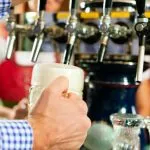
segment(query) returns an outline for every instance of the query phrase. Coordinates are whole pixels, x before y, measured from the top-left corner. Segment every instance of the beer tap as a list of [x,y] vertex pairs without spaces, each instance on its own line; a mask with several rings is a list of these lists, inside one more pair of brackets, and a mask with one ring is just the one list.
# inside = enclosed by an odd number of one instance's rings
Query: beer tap
[[32,62],[36,62],[40,51],[40,49],[42,45],[44,38],[44,29],[45,25],[44,18],[44,13],[46,2],[46,0],[39,0],[38,3],[39,1],[38,6],[39,10],[38,11],[39,17],[35,26],[34,31],[33,31],[36,36],[36,37],[33,44],[31,55],[31,60]]
[[137,9],[138,13],[137,23],[135,25],[135,29],[139,38],[139,54],[137,67],[136,78],[136,82],[141,82],[142,80],[143,69],[144,63],[145,48],[146,38],[146,34],[145,30],[147,26],[148,21],[148,17],[147,19],[144,14],[145,10],[145,0],[136,0]]
[[15,20],[16,22],[14,15],[14,7],[11,7],[10,9],[10,13],[9,17],[7,21],[7,29],[9,32],[9,34],[7,40],[6,54],[6,58],[9,59],[11,58],[13,52],[14,44],[16,37],[15,33],[16,35],[16,29],[15,31],[16,27],[16,23]]
[[66,26],[68,33],[68,39],[65,52],[64,55],[63,63],[65,64],[69,64],[70,62],[74,47],[75,42],[77,37],[77,26],[78,22],[77,13],[77,6],[78,8],[77,0],[70,0],[70,7],[69,5],[70,16],[67,24],[67,28]]
[[100,47],[99,51],[98,52],[98,57],[97,61],[100,62],[102,62],[104,57],[108,41],[109,37],[109,30],[111,22],[111,18],[110,16],[112,5],[112,0],[104,0],[103,5],[103,15],[101,19],[101,24],[100,28],[101,32]]

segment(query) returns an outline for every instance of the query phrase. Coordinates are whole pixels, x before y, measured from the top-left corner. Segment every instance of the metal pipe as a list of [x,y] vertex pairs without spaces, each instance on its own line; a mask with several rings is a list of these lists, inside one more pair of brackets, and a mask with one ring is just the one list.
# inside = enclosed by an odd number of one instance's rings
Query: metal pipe
[[101,19],[102,21],[101,27],[100,28],[102,36],[101,35],[100,44],[100,48],[98,52],[98,56],[97,60],[98,62],[102,62],[103,61],[107,46],[109,38],[109,31],[111,20],[110,16],[112,5],[112,0],[104,0],[103,5],[103,15]]

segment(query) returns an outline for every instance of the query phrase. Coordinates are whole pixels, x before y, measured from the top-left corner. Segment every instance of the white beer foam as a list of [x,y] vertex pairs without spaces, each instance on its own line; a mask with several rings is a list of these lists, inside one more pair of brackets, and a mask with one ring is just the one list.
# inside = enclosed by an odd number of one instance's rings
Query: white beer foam
[[64,76],[68,78],[69,80],[69,91],[71,91],[77,93],[82,93],[84,84],[84,73],[82,69],[78,67],[72,65],[68,65],[55,63],[39,63],[35,65],[33,69],[31,84],[33,86],[37,86],[46,87],[55,79],[60,76]]

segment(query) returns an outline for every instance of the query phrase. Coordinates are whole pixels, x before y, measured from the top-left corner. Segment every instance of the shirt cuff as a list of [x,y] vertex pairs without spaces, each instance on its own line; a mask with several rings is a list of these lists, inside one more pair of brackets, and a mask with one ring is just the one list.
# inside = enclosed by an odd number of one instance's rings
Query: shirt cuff
[[0,19],[8,15],[9,11],[10,13],[11,1],[10,0],[0,0]]
[[31,127],[27,121],[25,120],[15,120],[11,121],[4,120],[0,121],[0,149],[3,150],[32,150],[33,146],[33,132]]

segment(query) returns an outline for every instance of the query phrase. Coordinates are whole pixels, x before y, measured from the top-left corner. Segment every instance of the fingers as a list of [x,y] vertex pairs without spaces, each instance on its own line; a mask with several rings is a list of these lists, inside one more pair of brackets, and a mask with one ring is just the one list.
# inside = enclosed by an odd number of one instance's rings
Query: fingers
[[87,104],[83,101],[81,97],[74,93],[69,93],[68,96],[69,99],[79,106],[79,107],[84,114],[87,114],[88,111]]
[[28,99],[27,98],[23,98],[18,104],[17,106],[21,109],[27,109],[28,103]]
[[67,91],[69,87],[69,82],[68,78],[64,77],[65,76],[61,76],[57,78],[49,85],[49,86],[46,90],[46,91],[58,94],[61,94]]
[[69,86],[69,82],[67,78],[63,76],[59,76],[61,77],[58,77],[53,81],[51,83],[42,93],[40,96],[39,100],[37,100],[36,106],[35,104],[31,110],[33,110],[29,113],[31,114],[35,113],[36,111],[36,113],[40,111],[42,110],[40,109],[46,109],[54,99],[56,100],[60,100],[62,96],[62,94],[66,92],[67,91]]

